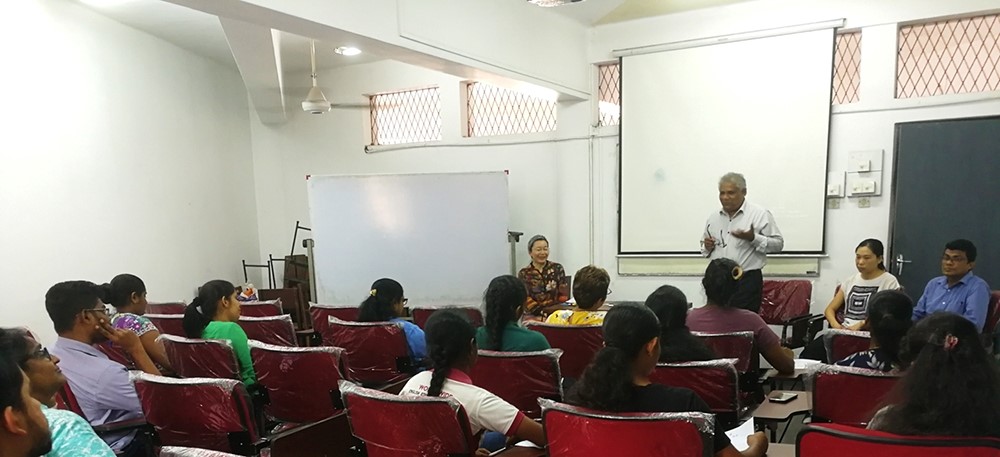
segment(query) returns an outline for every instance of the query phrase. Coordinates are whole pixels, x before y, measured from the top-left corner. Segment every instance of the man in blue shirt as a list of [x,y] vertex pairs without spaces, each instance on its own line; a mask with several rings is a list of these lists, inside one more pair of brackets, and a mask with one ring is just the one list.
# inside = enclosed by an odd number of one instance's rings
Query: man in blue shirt
[[981,331],[984,329],[990,294],[990,288],[984,280],[973,274],[977,253],[976,248],[970,240],[958,239],[946,244],[942,260],[942,275],[929,281],[913,312],[912,319],[916,321],[934,312],[943,311],[961,315],[975,324]]

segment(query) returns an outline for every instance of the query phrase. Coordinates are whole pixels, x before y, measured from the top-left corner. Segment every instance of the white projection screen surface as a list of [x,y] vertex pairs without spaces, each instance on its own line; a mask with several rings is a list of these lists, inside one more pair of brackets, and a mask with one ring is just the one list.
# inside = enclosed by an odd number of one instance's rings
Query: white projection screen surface
[[833,28],[792,34],[624,57],[621,63],[622,110],[620,164],[620,254],[680,254],[697,252],[707,216],[721,208],[718,199],[718,180],[732,170],[746,176],[749,200],[771,210],[785,239],[785,253],[822,253],[823,242],[834,41]]

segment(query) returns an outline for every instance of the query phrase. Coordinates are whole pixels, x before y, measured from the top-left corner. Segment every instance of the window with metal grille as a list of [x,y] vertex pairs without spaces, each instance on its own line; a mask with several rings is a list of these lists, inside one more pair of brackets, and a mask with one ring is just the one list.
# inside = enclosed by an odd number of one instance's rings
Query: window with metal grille
[[1000,14],[945,20],[899,27],[898,44],[896,98],[908,98],[948,94],[993,91],[1000,90]]
[[860,98],[860,85],[861,77],[860,73],[861,51],[861,31],[836,34],[833,83],[833,104],[846,104],[858,102]]
[[553,100],[549,100],[528,94],[479,82],[466,83],[467,94],[467,136],[472,137],[555,131],[557,126],[557,103]]
[[598,66],[598,126],[620,125],[620,105],[620,64],[616,63],[603,64]]
[[371,145],[386,145],[442,140],[442,125],[440,92],[437,87],[419,89],[370,95]]

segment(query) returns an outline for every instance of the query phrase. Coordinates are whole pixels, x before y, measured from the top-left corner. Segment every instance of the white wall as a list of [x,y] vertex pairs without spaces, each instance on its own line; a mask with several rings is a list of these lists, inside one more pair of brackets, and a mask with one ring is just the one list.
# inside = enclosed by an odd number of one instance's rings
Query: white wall
[[[591,62],[609,61],[612,50],[743,32],[846,17],[846,27],[862,29],[861,103],[834,107],[828,170],[846,172],[849,152],[854,151],[880,149],[885,151],[884,192],[881,197],[871,198],[871,208],[859,208],[855,199],[841,199],[841,209],[827,210],[826,249],[829,256],[821,260],[819,277],[815,278],[813,312],[821,312],[839,281],[856,271],[853,264],[855,246],[863,239],[873,237],[887,242],[889,233],[890,199],[895,123],[912,121],[1000,114],[1000,93],[943,96],[930,99],[894,100],[896,28],[899,22],[974,12],[998,7],[995,1],[973,0],[942,2],[934,0],[888,0],[876,3],[862,0],[827,0],[807,2],[792,0],[762,0],[735,4],[731,6],[607,25],[595,28],[592,33]],[[601,202],[595,229],[599,238],[598,263],[612,269],[616,265],[617,241],[617,154],[613,140],[600,140],[596,159],[602,172],[598,183]],[[704,300],[699,278],[652,278],[622,277],[613,279],[613,300],[642,299],[657,285],[668,283],[678,286],[697,304]],[[749,182],[748,198],[753,199],[754,187],[768,184]]]
[[28,325],[50,342],[55,336],[44,308],[44,293],[55,282],[76,279],[104,282],[121,272],[135,273],[146,281],[150,300],[190,299],[198,285],[216,277],[242,281],[240,258],[256,259],[258,247],[247,97],[239,75],[234,71],[113,21],[67,0],[8,2],[2,6],[6,24],[0,31],[0,41],[6,42],[4,71],[0,73],[0,97],[5,104],[0,113],[0,212],[0,250],[6,259],[0,264],[0,276],[4,282],[4,306],[0,314],[0,326]]

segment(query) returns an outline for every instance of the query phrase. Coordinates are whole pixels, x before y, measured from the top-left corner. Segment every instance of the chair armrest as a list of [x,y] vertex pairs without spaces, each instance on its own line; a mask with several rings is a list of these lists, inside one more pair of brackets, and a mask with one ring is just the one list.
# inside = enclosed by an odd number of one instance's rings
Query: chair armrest
[[149,426],[144,417],[126,420],[106,423],[100,425],[92,426],[93,430],[98,434],[102,434],[132,430],[137,430]]

